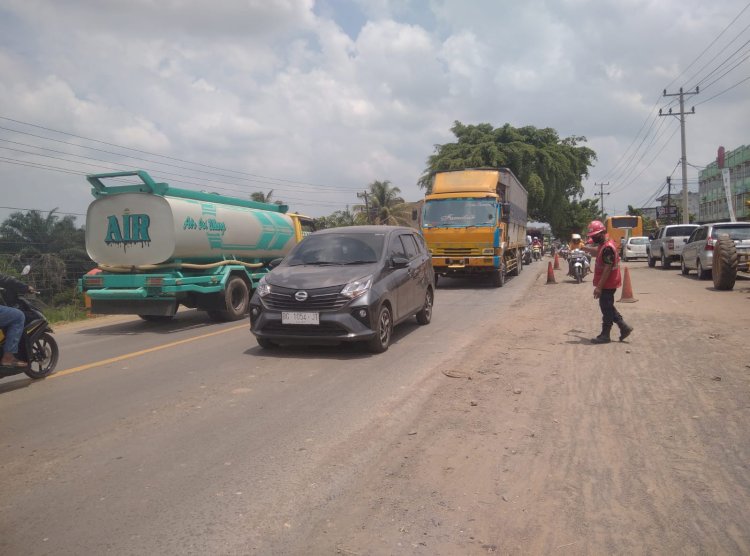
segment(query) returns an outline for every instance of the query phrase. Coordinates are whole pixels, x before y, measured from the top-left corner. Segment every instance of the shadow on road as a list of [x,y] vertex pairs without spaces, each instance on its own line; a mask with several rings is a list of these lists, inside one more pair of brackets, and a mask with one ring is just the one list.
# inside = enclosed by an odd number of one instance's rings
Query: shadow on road
[[135,335],[146,333],[169,334],[211,327],[223,324],[219,322],[211,321],[204,311],[193,310],[179,312],[172,320],[162,322],[144,321],[134,315],[132,320],[99,326],[95,326],[80,330],[77,334],[97,336],[122,335]]
[[29,387],[34,381],[30,378],[26,377],[27,376],[22,374],[17,378],[12,379],[5,381],[1,376],[0,379],[0,394],[2,394]]
[[[281,359],[289,358],[294,359],[302,357],[308,358],[346,360],[360,359],[379,356],[368,351],[364,342],[340,342],[324,345],[315,345],[299,343],[291,343],[275,347],[271,349],[264,349],[256,345],[244,351],[245,355],[260,356]],[[391,346],[397,345],[403,339],[422,326],[410,320],[397,326],[393,332]]]

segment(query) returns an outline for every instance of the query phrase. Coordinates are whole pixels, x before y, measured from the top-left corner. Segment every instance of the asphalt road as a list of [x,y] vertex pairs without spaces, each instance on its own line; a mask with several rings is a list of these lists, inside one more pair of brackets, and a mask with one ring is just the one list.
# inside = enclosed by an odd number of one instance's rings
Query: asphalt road
[[21,375],[0,380],[0,554],[195,554],[276,553],[303,550],[311,516],[327,501],[349,492],[361,468],[388,440],[388,429],[430,394],[430,382],[439,363],[459,352],[481,328],[502,317],[503,311],[521,300],[533,281],[544,278],[548,258],[497,289],[465,281],[443,280],[437,292],[432,324],[420,328],[413,319],[397,328],[390,351],[374,357],[358,346],[299,348],[264,351],[257,346],[246,321],[215,325],[193,310],[180,313],[173,323],[155,324],[125,317],[107,318],[61,327],[55,332],[62,354],[57,375],[34,383]]

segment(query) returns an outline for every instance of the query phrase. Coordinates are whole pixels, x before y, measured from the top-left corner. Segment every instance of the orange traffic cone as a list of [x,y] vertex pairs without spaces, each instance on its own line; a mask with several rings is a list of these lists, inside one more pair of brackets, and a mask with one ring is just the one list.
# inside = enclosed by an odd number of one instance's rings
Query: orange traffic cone
[[554,273],[553,268],[553,264],[551,260],[548,264],[547,279],[547,284],[555,284],[556,282]]
[[559,270],[560,268],[558,255],[559,254],[555,253],[554,258],[554,267],[553,265],[554,270]]
[[624,275],[622,292],[621,297],[617,302],[626,302],[631,303],[639,301],[635,298],[634,299],[629,270],[626,266],[624,269]]

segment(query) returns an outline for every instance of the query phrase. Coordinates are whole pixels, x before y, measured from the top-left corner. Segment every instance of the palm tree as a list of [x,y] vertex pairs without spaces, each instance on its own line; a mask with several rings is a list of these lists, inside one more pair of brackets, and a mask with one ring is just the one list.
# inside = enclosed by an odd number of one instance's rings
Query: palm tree
[[279,205],[285,204],[280,200],[272,200],[274,191],[273,189],[265,193],[261,191],[252,192],[250,197],[252,201],[263,203],[273,203]]
[[400,188],[392,186],[390,180],[380,181],[377,180],[369,184],[369,192],[365,195],[366,205],[355,205],[355,209],[359,214],[364,215],[369,223],[381,225],[408,225],[409,221],[409,208],[402,197],[399,196],[400,192]]

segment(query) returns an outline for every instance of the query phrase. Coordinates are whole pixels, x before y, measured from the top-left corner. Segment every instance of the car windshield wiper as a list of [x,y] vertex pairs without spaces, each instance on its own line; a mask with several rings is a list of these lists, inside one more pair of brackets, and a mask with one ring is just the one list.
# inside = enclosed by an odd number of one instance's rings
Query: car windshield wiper
[[371,264],[377,262],[378,261],[368,260],[356,260],[354,261],[349,261],[339,264],[348,265]]

